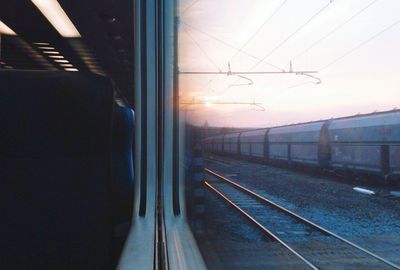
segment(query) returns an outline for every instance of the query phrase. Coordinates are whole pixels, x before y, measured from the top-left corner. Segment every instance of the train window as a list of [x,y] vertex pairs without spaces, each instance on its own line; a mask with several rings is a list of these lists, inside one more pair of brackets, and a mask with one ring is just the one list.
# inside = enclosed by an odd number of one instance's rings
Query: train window
[[226,0],[181,0],[177,25],[178,41],[177,45],[180,119],[186,143],[180,144],[185,173],[186,211],[192,231],[208,269],[400,269],[400,111],[399,107],[400,93],[398,50],[400,43],[400,1],[353,0],[347,1],[323,0],[302,1]]

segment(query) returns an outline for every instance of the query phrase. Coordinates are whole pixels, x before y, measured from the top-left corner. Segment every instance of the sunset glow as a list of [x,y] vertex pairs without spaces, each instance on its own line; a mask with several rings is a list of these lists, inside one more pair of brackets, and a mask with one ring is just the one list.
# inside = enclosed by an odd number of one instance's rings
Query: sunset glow
[[[358,0],[342,1],[316,0],[305,1],[261,0],[220,0],[186,0],[181,1],[179,31],[179,71],[202,71],[227,72],[230,65],[230,72],[299,70],[318,71],[315,75],[318,79],[298,74],[268,74],[246,75],[242,78],[234,75],[180,75],[180,97],[187,100],[207,96],[211,97],[218,96],[218,102],[230,101],[223,105],[212,104],[211,99],[204,102],[206,106],[194,105],[189,117],[192,123],[202,125],[206,120],[211,126],[262,127],[300,122],[393,109],[400,106],[400,77],[397,73],[400,68],[398,49],[400,45],[400,2],[395,0],[373,1]],[[265,110],[259,110],[250,104],[254,102],[261,103]],[[249,104],[228,104],[240,102]]]

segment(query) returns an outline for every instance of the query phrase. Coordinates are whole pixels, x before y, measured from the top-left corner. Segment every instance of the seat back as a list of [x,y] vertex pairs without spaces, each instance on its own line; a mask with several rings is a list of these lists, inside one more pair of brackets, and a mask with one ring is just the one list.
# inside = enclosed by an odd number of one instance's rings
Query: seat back
[[134,116],[133,111],[129,108],[121,107],[116,105],[114,109],[113,129],[112,158],[112,174],[113,178],[112,183],[112,193],[113,219],[116,224],[130,222],[132,217],[133,195],[133,162]]
[[104,77],[86,74],[59,72],[23,71],[0,71],[0,211],[2,218],[0,225],[0,256],[0,269],[110,269],[111,262],[110,253],[111,231],[110,216],[111,138],[113,95],[111,83]]

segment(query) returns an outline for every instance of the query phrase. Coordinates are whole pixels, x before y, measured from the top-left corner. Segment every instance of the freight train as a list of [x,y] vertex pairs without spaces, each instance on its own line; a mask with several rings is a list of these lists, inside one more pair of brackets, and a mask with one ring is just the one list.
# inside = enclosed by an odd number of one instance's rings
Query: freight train
[[250,130],[217,135],[205,138],[203,142],[203,149],[208,153],[220,154],[257,160],[272,163],[277,163],[300,167],[312,167],[327,171],[340,173],[376,176],[389,182],[399,182],[400,178],[400,109],[391,111],[381,112],[296,124]]

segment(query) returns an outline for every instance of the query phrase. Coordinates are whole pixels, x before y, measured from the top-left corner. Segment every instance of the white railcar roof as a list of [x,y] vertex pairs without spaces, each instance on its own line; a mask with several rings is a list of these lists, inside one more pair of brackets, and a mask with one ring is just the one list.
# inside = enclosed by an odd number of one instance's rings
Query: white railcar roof
[[245,131],[241,133],[241,138],[246,137],[253,137],[264,136],[265,134],[269,129],[267,128],[265,129],[259,129],[255,130]]
[[269,135],[280,134],[296,133],[309,132],[319,132],[325,122],[321,120],[321,122],[308,123],[295,125],[280,127],[273,128],[270,130]]
[[349,118],[333,120],[332,121],[329,126],[329,130],[340,129],[353,128],[364,127],[383,126],[396,125],[400,125],[400,112],[387,112],[389,113],[384,113],[372,115],[362,116],[356,116]]

